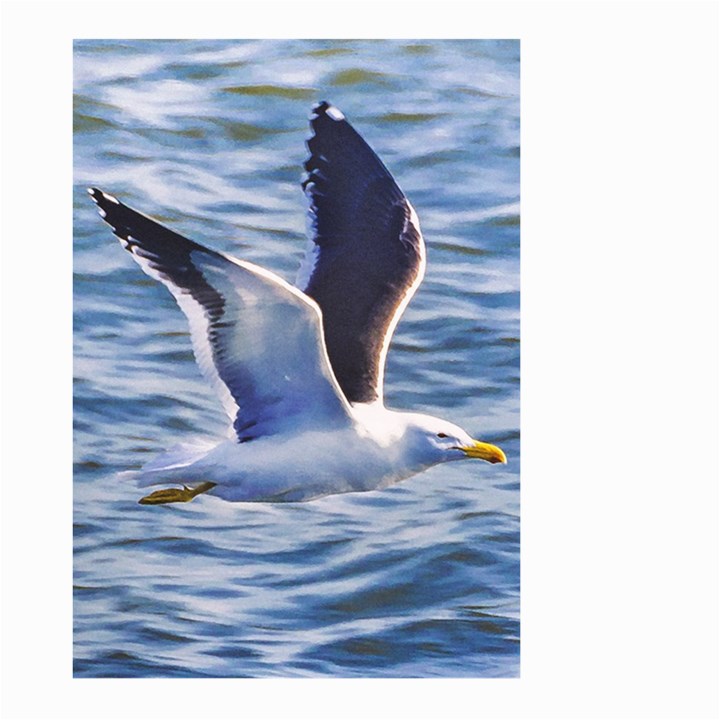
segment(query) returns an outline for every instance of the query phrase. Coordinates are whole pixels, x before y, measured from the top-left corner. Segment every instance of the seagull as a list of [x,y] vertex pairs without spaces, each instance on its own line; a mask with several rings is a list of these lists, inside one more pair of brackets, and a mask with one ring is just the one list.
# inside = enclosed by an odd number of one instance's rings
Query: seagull
[[218,395],[231,422],[228,438],[176,445],[136,472],[140,486],[173,484],[141,498],[140,504],[184,503],[205,492],[231,502],[299,502],[332,494],[381,490],[440,463],[469,458],[504,464],[507,456],[497,446],[474,439],[459,426],[429,415],[388,409],[383,402],[384,367],[392,333],[423,277],[426,263],[424,245],[417,214],[384,164],[337,107],[323,101],[310,114],[311,135],[302,186],[309,205],[309,247],[294,286],[268,270],[201,245],[165,227],[97,188],[88,191],[100,214],[145,273],[164,284],[187,317],[195,356],[200,369]]

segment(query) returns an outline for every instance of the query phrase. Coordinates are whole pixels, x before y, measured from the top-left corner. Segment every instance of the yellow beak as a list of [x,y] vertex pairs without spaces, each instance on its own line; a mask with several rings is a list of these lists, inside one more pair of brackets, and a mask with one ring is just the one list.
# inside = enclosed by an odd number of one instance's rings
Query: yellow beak
[[507,463],[507,459],[503,451],[497,446],[479,441],[475,441],[472,445],[462,446],[458,448],[465,453],[467,457],[481,459],[490,463]]

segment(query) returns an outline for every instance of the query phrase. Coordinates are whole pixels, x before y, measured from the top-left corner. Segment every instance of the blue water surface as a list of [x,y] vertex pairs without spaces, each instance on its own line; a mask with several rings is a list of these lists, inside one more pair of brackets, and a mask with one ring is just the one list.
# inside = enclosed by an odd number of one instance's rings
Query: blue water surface
[[[519,674],[519,43],[515,41],[156,41],[76,41],[74,72],[74,666],[75,677],[513,677]],[[329,497],[305,504],[232,504],[206,495],[180,505],[138,506],[142,491],[120,476],[175,443],[226,433],[226,417],[195,365],[185,319],[167,290],[144,275],[99,218],[84,189],[94,184],[196,241],[267,267],[293,282],[305,245],[305,200],[299,185],[311,106],[322,98],[334,102],[379,153],[417,210],[428,248],[427,276],[396,330],[386,368],[386,404],[445,417],[506,450],[506,467],[468,461],[439,466],[385,491]]]

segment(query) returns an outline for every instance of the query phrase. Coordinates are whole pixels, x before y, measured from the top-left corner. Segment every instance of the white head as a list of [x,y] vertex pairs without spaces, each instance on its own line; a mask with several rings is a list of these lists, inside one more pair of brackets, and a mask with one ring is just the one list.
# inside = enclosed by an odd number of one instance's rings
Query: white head
[[414,457],[424,464],[429,465],[466,458],[478,458],[490,463],[507,463],[506,456],[500,448],[494,445],[473,439],[468,433],[458,426],[442,419],[427,415],[412,413],[403,413],[406,423],[405,433],[400,441],[405,448],[409,449]]

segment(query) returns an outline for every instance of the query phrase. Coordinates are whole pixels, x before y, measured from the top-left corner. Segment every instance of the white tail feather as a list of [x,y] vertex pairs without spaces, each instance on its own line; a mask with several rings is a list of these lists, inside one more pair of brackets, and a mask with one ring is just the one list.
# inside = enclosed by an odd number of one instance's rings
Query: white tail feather
[[[182,477],[182,470],[188,467],[203,457],[214,447],[216,443],[206,443],[196,442],[181,444],[174,446],[145,465],[139,470],[127,474],[134,476],[139,486],[143,487]],[[188,474],[187,480],[191,479]]]

